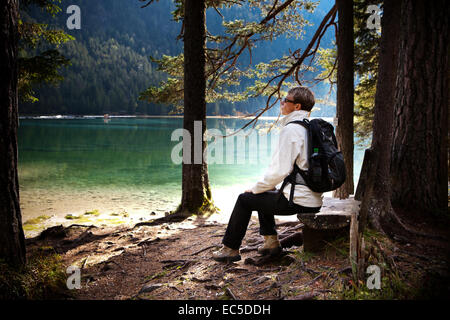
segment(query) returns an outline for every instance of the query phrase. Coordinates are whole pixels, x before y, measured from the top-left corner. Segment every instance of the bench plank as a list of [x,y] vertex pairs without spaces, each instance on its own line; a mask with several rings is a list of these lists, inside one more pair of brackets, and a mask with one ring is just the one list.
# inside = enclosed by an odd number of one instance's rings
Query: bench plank
[[323,201],[323,205],[321,211],[318,213],[301,213],[297,215],[299,221],[304,224],[303,232],[304,242],[304,250],[310,252],[316,252],[320,251],[324,248],[325,244],[340,236],[345,235],[349,236],[350,226],[351,222],[355,223],[359,210],[360,202],[351,197],[343,200],[326,197]]
[[306,226],[313,229],[326,229],[324,230],[339,229],[347,226],[350,224],[352,213],[358,211],[360,202],[356,200],[353,197],[343,200],[325,197],[323,201],[323,205],[321,211],[317,213],[301,213],[297,215],[298,220],[302,222]]

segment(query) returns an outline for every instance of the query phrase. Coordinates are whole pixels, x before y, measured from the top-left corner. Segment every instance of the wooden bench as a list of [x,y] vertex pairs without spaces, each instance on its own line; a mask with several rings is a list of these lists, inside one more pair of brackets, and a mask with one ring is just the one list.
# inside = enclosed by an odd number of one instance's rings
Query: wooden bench
[[359,206],[360,202],[351,197],[348,199],[342,200],[329,197],[324,197],[323,204],[321,211],[318,213],[302,213],[297,215],[299,221],[304,224],[303,231],[303,244],[305,252],[319,252],[323,250],[326,245],[339,237],[349,237],[352,218],[357,220],[357,215],[354,214],[359,212]]

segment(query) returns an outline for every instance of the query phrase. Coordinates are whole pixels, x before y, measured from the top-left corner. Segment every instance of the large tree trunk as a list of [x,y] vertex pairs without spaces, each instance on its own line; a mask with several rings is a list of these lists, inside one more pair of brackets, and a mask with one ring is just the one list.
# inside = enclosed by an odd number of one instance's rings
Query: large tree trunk
[[5,0],[0,3],[0,22],[1,26],[0,37],[0,73],[2,78],[0,90],[0,258],[14,265],[19,266],[25,264],[26,260],[25,242],[19,202],[19,189],[17,167],[18,160],[17,139],[18,117],[18,94],[17,90],[18,74],[17,65],[18,43],[18,0]]
[[353,155],[354,145],[353,136],[354,126],[353,122],[354,102],[354,60],[353,62],[354,52],[353,19],[353,1],[345,0],[336,0],[338,15],[337,50],[337,112],[338,124],[336,130],[336,134],[340,149],[343,154],[346,167],[346,172],[347,178],[345,183],[338,189],[334,192],[334,196],[344,199],[354,192],[353,173]]
[[[206,108],[205,91],[206,87],[205,70],[205,52],[206,30],[205,19],[206,6],[204,0],[186,0],[185,5],[184,28],[184,128],[190,132],[191,136],[191,143],[183,143],[183,149],[190,148],[191,163],[183,163],[182,170],[182,200],[178,211],[184,215],[188,215],[202,211],[211,204],[211,195],[206,162],[202,160],[202,156],[206,147],[206,141],[202,141],[206,128]],[[194,133],[194,121],[201,122],[201,132]]]
[[400,35],[399,70],[394,112],[395,118],[393,140],[391,170],[392,182],[392,206],[427,215],[447,211],[447,179],[448,175],[447,158],[448,112],[448,87],[449,17],[450,13],[448,1],[403,0],[402,5],[402,26]]
[[393,103],[395,95],[395,87],[397,75],[398,43],[398,39],[400,27],[400,16],[401,2],[396,0],[386,0],[384,3],[384,10],[382,20],[382,31],[380,43],[378,75],[376,89],[372,144],[370,149],[366,151],[363,167],[360,177],[365,177],[365,182],[360,213],[360,222],[359,229],[362,233],[368,219],[375,228],[382,231],[382,222],[390,220],[393,213],[390,201],[391,192],[390,179],[390,168],[392,137],[392,129],[394,116],[393,111]]

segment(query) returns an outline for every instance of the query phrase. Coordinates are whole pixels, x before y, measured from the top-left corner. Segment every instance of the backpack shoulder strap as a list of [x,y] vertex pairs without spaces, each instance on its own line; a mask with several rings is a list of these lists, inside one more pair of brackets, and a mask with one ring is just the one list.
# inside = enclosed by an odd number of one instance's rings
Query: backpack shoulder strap
[[305,128],[307,132],[308,150],[307,158],[309,161],[309,159],[312,154],[312,138],[310,132],[310,121],[307,119],[302,119],[304,120],[300,120],[292,121],[286,124],[287,125],[292,123],[301,125]]
[[286,124],[287,125],[293,123],[301,125],[307,129],[309,129],[309,120],[305,119],[301,120],[298,120],[292,121]]
[[[289,200],[289,206],[293,206],[293,199],[294,189],[296,184],[302,184],[306,185],[307,173],[300,169],[294,161],[294,167],[291,173],[285,178],[281,187],[279,190],[280,196],[287,183],[291,183],[291,188]],[[311,154],[312,148],[312,143],[310,131],[310,124],[307,119],[292,121],[286,124],[287,125],[292,123],[296,124],[301,125],[305,128],[307,132],[308,148],[308,152],[307,156],[308,162]],[[297,172],[301,177],[303,179],[303,183],[298,183],[296,180]]]

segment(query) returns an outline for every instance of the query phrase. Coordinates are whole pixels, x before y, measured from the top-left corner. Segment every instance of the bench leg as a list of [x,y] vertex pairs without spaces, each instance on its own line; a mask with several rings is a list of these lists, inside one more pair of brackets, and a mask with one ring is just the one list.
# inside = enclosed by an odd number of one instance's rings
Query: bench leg
[[327,242],[331,242],[340,237],[344,236],[349,237],[349,227],[346,227],[338,229],[314,229],[310,228],[305,225],[303,229],[303,239],[304,251],[313,253],[323,251],[327,243]]
[[282,248],[289,248],[293,246],[301,246],[303,243],[303,236],[302,232],[297,232],[293,234],[284,238],[280,239],[280,243]]

